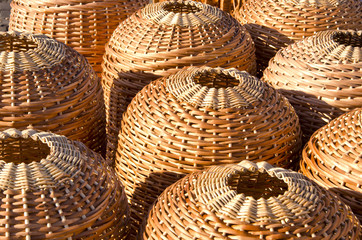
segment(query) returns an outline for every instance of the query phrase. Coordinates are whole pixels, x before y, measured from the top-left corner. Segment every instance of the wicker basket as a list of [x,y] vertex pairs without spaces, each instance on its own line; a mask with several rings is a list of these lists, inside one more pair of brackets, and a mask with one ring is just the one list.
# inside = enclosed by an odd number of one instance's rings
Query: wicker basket
[[39,0],[35,1],[23,0],[13,0],[11,6],[10,30],[26,31],[33,33],[39,33],[44,34],[66,44],[85,56],[96,72],[100,75],[102,70],[101,66],[105,45],[118,25],[131,14],[148,3],[148,0],[67,0],[60,1],[54,0]]
[[0,31],[7,31],[8,29],[10,13],[11,7],[10,9],[10,4],[11,0],[0,0]]
[[113,170],[104,164],[104,159],[99,155],[88,149],[81,142],[73,142],[62,136],[34,130],[27,130],[21,131],[13,129],[9,129],[0,132],[0,148],[1,152],[0,159],[0,190],[1,212],[0,239],[124,239],[128,232],[129,208],[124,190]]
[[346,204],[350,205],[355,214],[362,223],[362,160],[362,108],[358,108],[337,118],[317,131],[306,145],[303,151],[303,157],[300,163],[302,173],[322,186],[336,192]]
[[349,208],[334,194],[320,187],[300,174],[286,169],[274,167],[266,162],[257,164],[242,160],[240,164],[216,166],[207,170],[191,174],[166,189],[153,206],[140,233],[139,239],[181,239],[185,240],[200,239],[354,239],[359,240],[361,228],[358,221]]
[[[209,4],[209,5],[217,7],[226,12],[231,13],[233,12],[234,8],[234,0],[196,0],[197,2],[201,2],[205,4]],[[168,1],[170,0],[153,0],[153,3]]]
[[265,70],[263,79],[271,84],[287,97],[299,116],[305,141],[308,141],[310,136],[317,130],[335,118],[357,107],[362,107],[362,31],[325,31],[317,34],[304,40],[291,45],[279,51],[277,55],[270,62],[269,67]]
[[268,66],[268,61],[276,54],[278,50],[297,40],[313,35],[317,32],[327,30],[340,29],[361,29],[362,23],[362,0],[335,0],[313,1],[287,0],[238,0],[240,7],[236,7],[235,16],[247,29],[250,33],[255,43],[258,68],[261,70]]
[[247,73],[232,69],[201,67],[202,68],[191,67],[182,70],[173,75],[154,81],[137,94],[129,106],[122,121],[122,127],[119,137],[119,144],[116,160],[116,170],[125,184],[127,194],[132,207],[133,228],[138,229],[138,224],[144,216],[148,208],[162,191],[168,186],[187,174],[213,165],[238,162],[242,159],[247,159],[251,161],[265,161],[282,166],[291,166],[293,159],[299,158],[299,150],[301,146],[300,131],[298,118],[288,101],[273,88]]
[[150,82],[162,76],[167,76],[176,72],[184,66],[197,66],[206,64],[211,67],[234,67],[240,70],[246,70],[254,73],[256,69],[255,58],[255,49],[249,33],[234,19],[215,7],[197,2],[189,1],[168,1],[150,5],[137,12],[121,24],[115,31],[106,48],[106,53],[104,59],[103,86],[105,98],[107,121],[107,160],[114,161],[117,138],[120,127],[120,120],[128,105],[137,92]]
[[11,127],[24,129],[30,126],[42,130],[51,131],[61,135],[65,135],[71,139],[81,141],[94,150],[99,151],[105,148],[105,132],[104,107],[100,83],[93,70],[84,57],[69,47],[43,35],[34,35],[25,33],[3,32],[0,36],[0,78],[1,82],[0,95],[1,99],[0,110],[0,130]]

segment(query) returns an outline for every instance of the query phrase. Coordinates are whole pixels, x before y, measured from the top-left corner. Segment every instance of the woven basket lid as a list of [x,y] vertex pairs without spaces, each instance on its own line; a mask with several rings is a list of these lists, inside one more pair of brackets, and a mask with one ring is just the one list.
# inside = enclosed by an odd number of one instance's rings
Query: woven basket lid
[[93,149],[99,151],[104,147],[105,140],[103,99],[101,86],[93,70],[83,56],[65,45],[44,35],[33,35],[28,33],[4,32],[0,34],[0,76],[1,84],[0,95],[2,100],[0,106],[0,129],[12,127],[20,129],[24,129],[29,126],[43,130],[47,130],[64,135],[74,140],[80,140]]
[[331,190],[338,194],[346,204],[350,205],[352,209],[362,223],[362,208],[361,204],[362,194],[362,135],[362,108],[358,108],[335,119],[314,133],[310,140],[303,150],[303,157],[300,163],[301,170],[303,174],[312,179],[322,186]]
[[135,1],[129,0],[65,0],[61,1],[51,0],[39,0],[35,1],[21,0],[13,0],[11,4],[12,9],[9,27],[10,30],[44,34],[68,45],[86,57],[96,72],[100,75],[102,58],[105,51],[105,45],[120,22],[121,22],[134,12],[148,3],[148,0],[139,0]]
[[8,129],[0,132],[1,151],[0,160],[0,186],[1,216],[0,237],[12,239],[89,239],[94,236],[98,239],[123,239],[127,231],[129,208],[124,190],[113,170],[104,164],[104,159],[78,142],[73,142],[62,136],[47,132],[32,130],[21,131],[14,129]]
[[132,101],[123,117],[119,138],[116,162],[116,168],[126,186],[126,191],[132,204],[135,222],[140,221],[153,200],[168,186],[186,174],[218,164],[234,163],[246,158],[252,161],[266,161],[283,166],[291,166],[294,160],[298,158],[298,153],[301,146],[299,124],[297,116],[288,101],[273,88],[247,73],[234,69],[230,69],[203,67],[188,67],[173,75],[156,80],[145,87]]
[[252,36],[256,46],[257,61],[264,68],[268,66],[268,62],[276,53],[280,48],[284,47],[293,42],[315,34],[317,32],[326,30],[343,29],[360,29],[362,24],[362,2],[359,0],[325,0],[321,1],[309,0],[245,0],[235,11],[235,17],[245,26]]
[[332,119],[346,112],[358,107],[362,107],[362,31],[323,31],[302,41],[293,44],[279,51],[275,57],[271,60],[269,66],[264,73],[263,79],[271,84],[287,97],[296,110],[300,118],[302,130],[307,140],[312,134],[312,133],[327,123]]
[[243,161],[239,164],[215,166],[207,170],[194,173],[189,175],[167,188],[154,204],[141,230],[139,239],[292,239],[359,239],[361,229],[358,221],[348,206],[342,203],[337,196],[317,185],[297,172],[273,166],[264,162],[256,164],[248,161]]

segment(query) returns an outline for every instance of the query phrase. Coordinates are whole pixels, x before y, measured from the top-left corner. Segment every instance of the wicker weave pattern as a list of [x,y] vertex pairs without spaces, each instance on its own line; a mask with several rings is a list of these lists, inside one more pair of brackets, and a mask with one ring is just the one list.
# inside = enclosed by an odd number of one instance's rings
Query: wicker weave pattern
[[258,63],[262,69],[268,66],[268,61],[276,54],[278,50],[297,40],[300,40],[306,37],[311,36],[320,31],[338,29],[361,29],[362,23],[362,2],[359,0],[335,0],[313,1],[287,0],[239,0],[239,10],[235,10],[235,16],[247,29],[250,33],[256,45],[256,54]]
[[[234,0],[195,0],[198,2],[202,2],[202,3],[217,7],[226,12],[231,13],[234,9],[233,4]],[[168,1],[170,0],[153,0],[153,3]]]
[[64,0],[58,1],[38,0],[34,1],[22,0],[13,0],[11,6],[12,6],[10,24],[10,30],[25,31],[44,34],[64,43],[73,48],[86,57],[96,72],[101,74],[101,64],[105,45],[120,22],[121,22],[134,12],[145,5],[149,1],[143,0],[132,1],[128,0]]
[[[308,179],[297,173],[289,170],[274,167],[265,163],[257,164],[244,161],[237,165],[216,166],[204,171],[191,174],[166,189],[153,206],[140,233],[140,239],[249,239],[359,239],[360,227],[358,220],[353,214],[348,206],[342,203],[336,195],[319,187]],[[265,184],[273,186],[273,182],[280,182],[285,184],[284,190],[277,194],[272,193],[261,197],[254,197],[264,190],[259,184]],[[240,188],[244,185],[251,185],[255,183],[254,188]]]
[[7,31],[9,23],[10,11],[11,10],[10,5],[11,0],[0,0],[0,31]]
[[303,158],[300,164],[301,170],[306,176],[314,180],[319,184],[337,193],[348,206],[349,204],[362,223],[362,208],[361,204],[362,194],[362,135],[362,109],[360,108],[345,114],[332,121],[327,125],[320,129],[313,135],[303,151]]
[[211,67],[234,67],[240,70],[246,70],[254,73],[256,69],[255,58],[255,49],[249,33],[234,19],[217,8],[197,2],[187,1],[168,1],[155,4],[150,4],[136,13],[119,25],[106,48],[106,53],[104,57],[103,76],[102,82],[104,91],[107,117],[107,132],[108,140],[107,159],[113,162],[117,145],[117,138],[120,127],[119,122],[128,105],[137,92],[151,81],[163,76],[169,76],[185,66],[197,66],[206,64]]
[[306,140],[317,130],[336,117],[344,113],[362,105],[362,31],[324,31],[304,40],[291,45],[279,51],[277,55],[271,61],[269,67],[265,70],[263,79],[271,84],[287,97],[299,116],[302,130]]
[[63,44],[43,35],[22,34],[12,32],[8,33],[0,33],[0,80],[1,84],[0,89],[1,102],[0,107],[0,129],[12,127],[20,129],[24,129],[29,126],[42,130],[46,130],[65,135],[71,139],[81,141],[94,150],[101,151],[105,144],[105,127],[102,91],[99,81],[93,70],[82,55]]
[[[119,137],[119,144],[116,160],[116,169],[125,184],[127,194],[132,205],[133,228],[138,228],[137,222],[143,218],[148,208],[163,190],[186,174],[218,164],[234,163],[246,158],[252,161],[269,161],[274,164],[285,166],[290,166],[292,160],[299,156],[298,152],[301,146],[299,122],[293,109],[285,98],[274,89],[248,74],[234,69],[211,68],[205,67],[200,68],[190,67],[168,77],[162,78],[151,83],[138,93],[129,106],[122,121],[122,127]],[[219,84],[228,83],[228,86],[219,87]]]
[[113,170],[104,164],[104,160],[99,155],[88,149],[81,142],[72,142],[62,136],[46,132],[38,132],[34,130],[17,131],[13,128],[0,132],[0,148],[1,152],[0,161],[0,174],[1,178],[0,185],[1,216],[0,237],[14,239],[124,239],[128,229],[129,210],[126,195]]

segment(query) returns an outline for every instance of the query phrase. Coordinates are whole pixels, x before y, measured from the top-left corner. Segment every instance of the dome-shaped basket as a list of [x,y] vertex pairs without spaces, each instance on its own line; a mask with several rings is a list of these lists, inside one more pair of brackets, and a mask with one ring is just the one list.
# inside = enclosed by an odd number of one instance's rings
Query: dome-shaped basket
[[284,166],[292,166],[294,160],[299,158],[299,151],[301,147],[300,130],[298,118],[289,102],[273,88],[247,73],[232,69],[201,67],[202,68],[191,67],[181,70],[176,74],[162,78],[151,83],[138,93],[129,106],[122,121],[122,126],[119,136],[119,145],[116,158],[116,169],[124,183],[129,200],[132,205],[131,217],[138,229],[137,222],[142,220],[150,205],[165,188],[179,179],[186,174],[215,165],[238,162],[242,159],[247,159],[251,161],[268,161],[273,164]]
[[124,239],[128,231],[129,208],[124,190],[113,170],[104,163],[104,159],[99,155],[85,147],[82,143],[69,141],[66,137],[50,133],[33,130],[27,130],[21,131],[13,129],[8,129],[0,132],[0,176],[0,209],[1,213],[0,238],[5,239]]
[[246,28],[250,33],[255,43],[258,68],[261,70],[268,66],[268,61],[276,54],[278,50],[296,41],[315,34],[320,31],[338,29],[361,29],[362,23],[362,1],[358,0],[332,0],[316,1],[284,0],[237,0],[240,6],[235,11],[235,16]]
[[317,130],[335,118],[357,107],[362,107],[362,31],[323,31],[302,41],[293,44],[279,51],[275,57],[271,60],[269,66],[264,73],[263,79],[271,84],[287,97],[299,116],[302,129],[306,141],[308,141],[310,136]]
[[0,0],[0,31],[7,31],[8,29],[10,13],[11,8],[10,5],[11,0]]
[[[205,4],[209,4],[209,5],[217,7],[224,11],[229,13],[233,12],[234,8],[233,4],[234,0],[195,0],[195,1],[204,3]],[[168,1],[170,0],[153,0],[153,3]]]
[[300,163],[300,167],[303,174],[312,179],[322,186],[331,190],[338,194],[344,202],[350,206],[357,217],[362,221],[362,130],[362,108],[358,108],[335,119],[331,122],[314,133],[310,140],[303,150],[303,157]]
[[266,162],[257,164],[242,160],[241,164],[215,166],[207,170],[194,173],[189,175],[167,188],[151,208],[149,215],[140,231],[139,239],[180,239],[184,240],[201,239],[353,239],[360,239],[360,226],[358,220],[347,206],[334,194],[318,186],[301,174],[286,169],[274,167]]
[[101,66],[105,45],[118,25],[131,14],[148,3],[146,0],[67,0],[60,1],[52,0],[40,0],[36,1],[20,0],[13,0],[11,6],[12,7],[9,28],[11,30],[24,31],[44,34],[66,44],[85,56],[96,72],[100,74],[102,70]]
[[107,120],[107,133],[108,139],[107,160],[114,160],[114,152],[120,127],[118,123],[130,102],[137,92],[150,82],[162,76],[167,76],[178,71],[185,66],[192,66],[207,65],[211,67],[231,67],[252,72],[256,71],[255,54],[255,49],[249,33],[233,18],[219,9],[199,2],[187,1],[168,1],[149,5],[134,14],[118,26],[107,45],[104,59],[102,84],[104,90]]
[[37,129],[49,131],[66,136],[71,139],[81,141],[94,150],[99,151],[104,150],[105,142],[105,125],[102,89],[95,73],[84,57],[69,47],[44,35],[34,35],[26,33],[4,32],[0,34],[0,79],[1,83],[0,92],[1,103],[0,108],[0,130],[11,127],[19,129],[24,129],[30,126]]

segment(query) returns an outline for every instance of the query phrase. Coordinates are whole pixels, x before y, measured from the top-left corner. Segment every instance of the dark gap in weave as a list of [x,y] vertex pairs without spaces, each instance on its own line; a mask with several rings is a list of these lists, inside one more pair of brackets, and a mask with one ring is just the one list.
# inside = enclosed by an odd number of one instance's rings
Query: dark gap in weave
[[0,51],[13,52],[25,52],[29,50],[37,48],[39,46],[32,40],[27,38],[16,36],[8,35],[4,35],[0,36]]
[[356,34],[358,33],[344,32],[338,32],[333,36],[333,40],[338,43],[342,45],[344,45],[354,47],[362,47],[362,35]]
[[283,181],[275,177],[270,176],[268,173],[254,172],[250,172],[242,172],[241,174],[237,174],[232,177],[229,182],[229,186],[239,194],[245,194],[245,196],[250,196],[254,198],[254,199],[276,197],[285,193],[288,189],[288,185]]
[[167,11],[175,13],[195,13],[201,11],[201,9],[196,6],[188,4],[183,3],[179,3],[171,2],[165,6],[164,9]]
[[17,138],[9,138],[1,141],[0,150],[0,159],[8,163],[12,163],[17,164],[23,163],[28,164],[34,161],[38,162],[44,158],[46,158],[50,153],[50,149],[48,145],[43,143],[38,140],[36,141],[30,138],[29,139]]
[[221,73],[212,72],[208,72],[206,73],[200,73],[194,76],[193,79],[195,83],[204,86],[211,88],[224,88],[237,86],[241,83],[237,79],[229,75],[228,75]]

